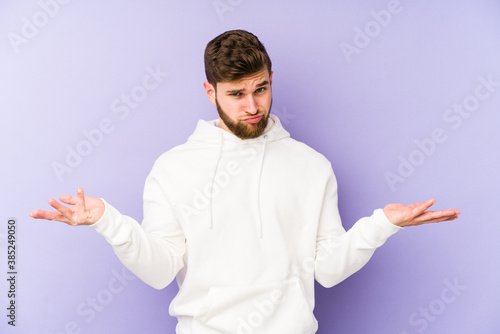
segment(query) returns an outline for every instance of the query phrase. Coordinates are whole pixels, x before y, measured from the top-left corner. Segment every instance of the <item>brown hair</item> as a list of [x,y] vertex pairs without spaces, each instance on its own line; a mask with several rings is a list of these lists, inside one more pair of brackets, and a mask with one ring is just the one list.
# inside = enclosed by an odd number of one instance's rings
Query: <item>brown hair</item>
[[231,30],[223,33],[212,40],[208,43],[205,50],[204,59],[205,69],[207,80],[215,87],[217,82],[226,82],[237,81],[244,77],[258,72],[266,68],[270,75],[272,63],[264,46],[254,34],[243,30]]

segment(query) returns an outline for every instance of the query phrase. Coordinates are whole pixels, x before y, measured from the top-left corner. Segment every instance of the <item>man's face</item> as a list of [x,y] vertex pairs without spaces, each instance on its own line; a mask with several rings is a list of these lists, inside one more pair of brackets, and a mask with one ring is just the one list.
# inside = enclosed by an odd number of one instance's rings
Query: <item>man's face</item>
[[220,122],[220,127],[225,130],[234,134],[242,139],[255,138],[261,135],[266,128],[272,103],[272,94],[271,90],[272,80],[272,75],[266,69],[235,82],[218,82],[216,89],[206,81],[204,84],[205,89],[210,101],[217,106]]

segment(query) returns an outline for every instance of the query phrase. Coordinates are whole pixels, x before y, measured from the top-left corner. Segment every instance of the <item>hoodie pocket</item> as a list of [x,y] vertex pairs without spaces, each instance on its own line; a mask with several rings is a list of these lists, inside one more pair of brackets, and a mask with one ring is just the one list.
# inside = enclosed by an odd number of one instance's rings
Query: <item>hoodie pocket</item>
[[214,333],[247,334],[270,333],[305,334],[315,333],[317,326],[317,322],[306,300],[300,280],[296,277],[288,280],[274,283],[244,287],[212,287],[193,319],[193,333]]

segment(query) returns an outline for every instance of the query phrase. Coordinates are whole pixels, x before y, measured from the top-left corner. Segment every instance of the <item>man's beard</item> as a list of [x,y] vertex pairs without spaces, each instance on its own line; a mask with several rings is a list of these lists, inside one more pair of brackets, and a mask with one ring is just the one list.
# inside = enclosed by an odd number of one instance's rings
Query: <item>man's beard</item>
[[[263,113],[261,119],[256,123],[245,122],[238,120],[235,122],[225,113],[216,99],[216,105],[218,113],[221,119],[230,131],[235,135],[241,139],[249,139],[259,137],[263,133],[267,126],[271,108],[272,106],[272,98],[271,100],[271,104],[269,108],[269,112],[265,115]],[[257,112],[256,116],[262,113]]]

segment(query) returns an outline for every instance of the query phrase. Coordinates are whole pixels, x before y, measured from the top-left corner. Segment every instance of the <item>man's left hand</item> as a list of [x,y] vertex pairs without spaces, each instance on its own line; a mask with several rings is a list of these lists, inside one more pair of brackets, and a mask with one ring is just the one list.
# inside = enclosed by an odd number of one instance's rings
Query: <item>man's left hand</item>
[[390,204],[384,207],[383,211],[390,222],[400,227],[415,226],[430,223],[434,223],[453,220],[458,218],[460,211],[456,209],[451,209],[436,211],[427,211],[436,201],[435,199],[431,199],[426,202],[419,202],[408,205],[398,204]]

